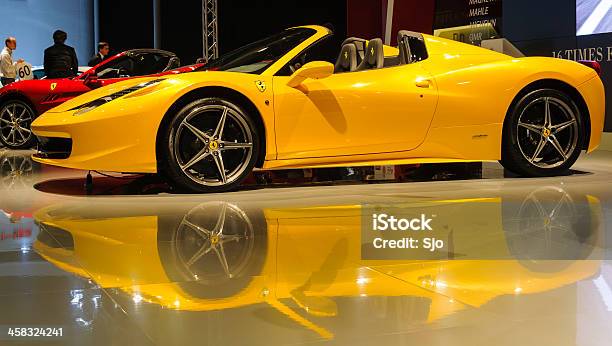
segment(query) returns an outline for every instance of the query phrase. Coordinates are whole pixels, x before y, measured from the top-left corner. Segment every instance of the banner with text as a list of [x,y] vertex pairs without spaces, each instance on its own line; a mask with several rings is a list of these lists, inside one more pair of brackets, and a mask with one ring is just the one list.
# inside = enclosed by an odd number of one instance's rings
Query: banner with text
[[[452,39],[463,42],[472,44],[479,45],[482,40],[487,39],[498,38],[502,33],[502,0],[437,0],[436,5],[434,24],[434,30],[441,30],[449,28],[453,28],[452,37],[446,37]],[[439,36],[445,37],[443,34]]]

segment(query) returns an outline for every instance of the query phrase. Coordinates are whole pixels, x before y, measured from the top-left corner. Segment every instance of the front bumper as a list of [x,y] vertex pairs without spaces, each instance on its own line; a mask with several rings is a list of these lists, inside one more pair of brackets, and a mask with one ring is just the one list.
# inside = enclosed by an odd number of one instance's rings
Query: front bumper
[[130,173],[157,173],[155,141],[161,116],[149,115],[140,107],[102,107],[84,115],[74,116],[72,111],[57,113],[46,113],[34,121],[32,125],[33,132],[41,141],[38,154],[33,155],[33,160],[41,163],[68,168]]

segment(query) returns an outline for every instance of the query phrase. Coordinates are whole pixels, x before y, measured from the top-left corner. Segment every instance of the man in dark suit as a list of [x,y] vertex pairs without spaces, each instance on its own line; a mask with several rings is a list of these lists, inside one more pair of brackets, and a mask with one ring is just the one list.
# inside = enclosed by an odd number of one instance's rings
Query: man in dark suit
[[100,42],[98,45],[98,53],[95,54],[89,61],[88,66],[92,67],[95,66],[107,58],[110,48],[108,43],[106,42]]
[[53,35],[54,45],[46,49],[44,53],[44,67],[46,78],[69,78],[77,75],[78,71],[78,60],[74,48],[64,44],[67,38],[67,35],[64,31],[56,30]]

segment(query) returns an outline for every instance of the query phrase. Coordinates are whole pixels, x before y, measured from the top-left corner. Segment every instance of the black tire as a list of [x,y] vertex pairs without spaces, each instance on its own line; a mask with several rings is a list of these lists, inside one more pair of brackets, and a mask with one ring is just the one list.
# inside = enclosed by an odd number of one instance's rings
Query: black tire
[[[159,145],[161,149],[160,166],[161,175],[179,190],[200,193],[226,192],[237,188],[252,170],[256,162],[260,144],[260,139],[254,119],[240,105],[220,98],[206,98],[189,103],[176,113],[163,131]],[[225,119],[221,125],[221,119]]]
[[[36,142],[36,138],[31,131],[31,124],[37,115],[27,102],[15,99],[4,102],[0,107],[0,141],[4,147],[17,150],[32,148]],[[10,116],[13,112],[18,113],[16,117]],[[16,128],[11,124],[16,121]]]
[[[584,140],[584,121],[581,112],[572,98],[565,93],[555,89],[539,89],[530,92],[520,98],[509,111],[504,124],[502,147],[502,158],[500,162],[505,168],[519,175],[531,177],[537,177],[561,175],[567,174],[578,158],[582,149]],[[548,107],[550,116],[546,118],[546,107]],[[548,118],[550,124],[545,124]],[[538,119],[541,113],[541,121]],[[568,125],[561,128],[563,124]]]

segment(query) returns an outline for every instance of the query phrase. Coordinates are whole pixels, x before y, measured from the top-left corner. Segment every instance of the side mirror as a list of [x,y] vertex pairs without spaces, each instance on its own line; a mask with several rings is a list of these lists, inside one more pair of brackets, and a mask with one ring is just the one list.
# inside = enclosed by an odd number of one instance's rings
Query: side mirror
[[287,85],[293,88],[299,88],[306,79],[321,79],[326,78],[334,74],[334,65],[328,62],[320,61],[314,61],[306,64],[296,71],[293,74]]
[[93,88],[97,88],[101,86],[102,86],[102,82],[98,79],[98,77],[95,73],[91,73],[86,76],[84,82],[85,85],[93,89]]

